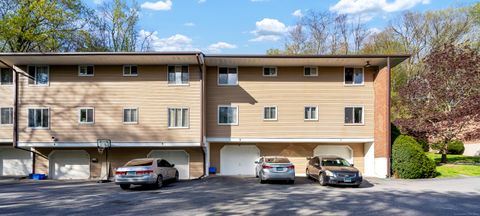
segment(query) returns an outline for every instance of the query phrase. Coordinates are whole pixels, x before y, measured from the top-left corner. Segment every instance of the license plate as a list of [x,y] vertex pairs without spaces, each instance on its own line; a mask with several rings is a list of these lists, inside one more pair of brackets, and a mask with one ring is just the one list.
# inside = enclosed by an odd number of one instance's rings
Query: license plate
[[352,179],[348,178],[346,178],[345,177],[344,182],[352,182]]
[[276,171],[283,171],[283,168],[279,167],[278,168],[277,166]]
[[136,172],[134,171],[129,171],[128,170],[127,175],[136,175]]

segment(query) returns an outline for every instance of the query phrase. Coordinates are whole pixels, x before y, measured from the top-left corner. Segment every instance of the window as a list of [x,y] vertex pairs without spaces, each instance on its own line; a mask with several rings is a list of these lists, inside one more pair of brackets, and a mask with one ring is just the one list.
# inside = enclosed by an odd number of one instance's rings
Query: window
[[28,66],[28,74],[34,79],[28,79],[29,85],[46,86],[49,84],[49,67],[47,66]]
[[218,85],[238,85],[238,72],[236,67],[219,67],[218,72]]
[[318,108],[315,106],[306,106],[304,110],[304,120],[318,120]]
[[123,111],[123,122],[127,124],[131,124],[138,123],[138,109],[136,108],[125,108]]
[[277,75],[277,68],[275,67],[264,67],[263,70],[263,76],[272,77],[278,76]]
[[92,65],[79,65],[78,68],[79,72],[79,76],[94,76],[94,66]]
[[165,160],[159,160],[161,161],[157,161],[157,167],[172,167],[170,163]]
[[93,124],[94,122],[94,108],[80,108],[79,111],[79,123],[82,124]]
[[168,111],[168,127],[171,128],[188,128],[189,126],[189,109],[187,108],[169,108]]
[[2,68],[0,72],[0,85],[12,85],[13,83],[13,73],[11,69],[6,68]]
[[13,108],[9,107],[3,107],[1,108],[0,109],[0,125],[9,125],[13,124]]
[[189,67],[187,66],[168,66],[168,84],[177,85],[185,85],[189,83]]
[[49,128],[49,109],[47,108],[30,108],[32,109],[28,109],[28,126],[29,128],[33,128],[44,129]]
[[364,81],[364,75],[363,68],[345,68],[344,75],[344,80],[345,80],[344,84],[347,85],[362,85]]
[[264,120],[277,120],[277,107],[275,106],[266,106],[268,107],[264,107]]
[[363,107],[345,107],[345,119],[344,123],[347,124],[363,124]]
[[305,67],[304,70],[304,76],[318,76],[318,72],[317,67]]
[[138,74],[138,70],[136,65],[124,65],[123,68],[123,76],[137,76]]
[[218,124],[221,125],[238,125],[238,107],[234,106],[219,106],[218,109]]

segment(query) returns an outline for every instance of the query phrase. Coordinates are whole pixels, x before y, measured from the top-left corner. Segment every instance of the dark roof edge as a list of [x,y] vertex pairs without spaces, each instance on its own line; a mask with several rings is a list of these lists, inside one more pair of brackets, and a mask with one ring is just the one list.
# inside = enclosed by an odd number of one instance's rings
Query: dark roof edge
[[246,54],[246,55],[224,54],[206,54],[205,57],[208,58],[388,58],[386,57],[395,58],[409,58],[412,56],[409,54],[402,54],[382,55],[378,54],[380,55],[375,54],[367,55],[359,54],[361,55],[354,54],[356,55],[300,55],[250,55]]
[[149,56],[153,56],[157,55],[161,56],[163,55],[167,56],[184,55],[205,55],[201,52],[189,51],[182,52],[184,51],[180,51],[178,52],[48,52],[44,53],[38,52],[34,52],[12,53],[0,53],[0,57],[3,56],[105,56],[128,55]]

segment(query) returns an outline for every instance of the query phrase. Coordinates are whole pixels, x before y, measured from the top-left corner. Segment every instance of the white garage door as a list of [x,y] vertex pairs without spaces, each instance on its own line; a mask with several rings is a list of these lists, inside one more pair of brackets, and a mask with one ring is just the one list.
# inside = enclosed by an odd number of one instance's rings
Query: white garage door
[[256,146],[252,145],[225,145],[220,152],[220,175],[236,175],[255,176],[255,162],[260,156],[260,151]]
[[148,157],[153,158],[162,158],[168,161],[169,163],[174,164],[178,171],[178,177],[181,179],[190,179],[190,168],[189,164],[190,160],[190,157],[187,152],[186,152],[182,150],[153,150],[148,156]]
[[347,146],[337,145],[339,146],[333,145],[318,145],[314,150],[314,156],[318,156],[327,155],[332,156],[332,155],[341,157],[345,159],[349,162],[353,164],[353,153],[351,149]]
[[90,176],[90,156],[86,151],[82,150],[56,150],[51,153],[49,157],[50,165],[50,178],[55,179],[88,179]]
[[0,147],[0,174],[3,176],[25,176],[29,175],[32,171],[32,160],[31,153],[27,151],[16,149],[12,147]]

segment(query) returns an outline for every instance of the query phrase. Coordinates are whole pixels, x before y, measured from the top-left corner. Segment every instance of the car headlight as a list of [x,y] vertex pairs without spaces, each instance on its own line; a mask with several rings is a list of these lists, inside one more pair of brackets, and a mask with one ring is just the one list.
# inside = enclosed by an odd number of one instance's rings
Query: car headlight
[[362,177],[362,174],[359,170],[358,175],[358,177]]
[[328,170],[326,170],[325,173],[327,176],[334,177],[335,175],[336,174]]

